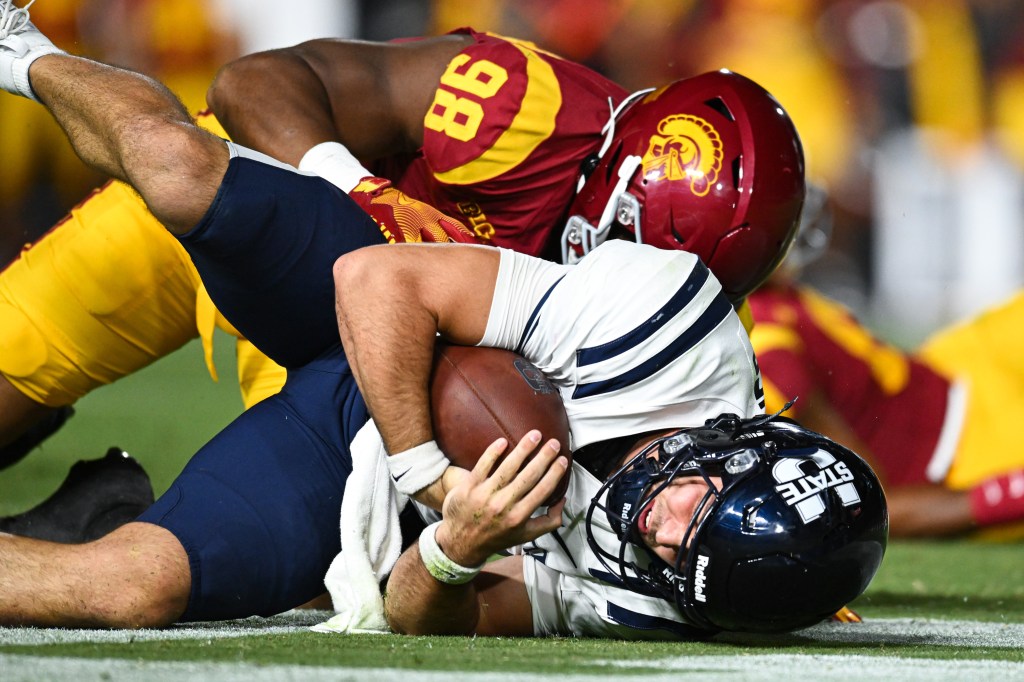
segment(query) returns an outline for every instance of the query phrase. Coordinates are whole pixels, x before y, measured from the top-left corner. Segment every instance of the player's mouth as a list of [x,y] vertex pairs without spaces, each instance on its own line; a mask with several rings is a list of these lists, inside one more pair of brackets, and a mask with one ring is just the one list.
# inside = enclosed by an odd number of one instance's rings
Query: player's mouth
[[650,524],[653,513],[653,508],[655,500],[652,499],[643,509],[639,515],[637,523],[637,528],[642,536],[647,537],[650,529]]

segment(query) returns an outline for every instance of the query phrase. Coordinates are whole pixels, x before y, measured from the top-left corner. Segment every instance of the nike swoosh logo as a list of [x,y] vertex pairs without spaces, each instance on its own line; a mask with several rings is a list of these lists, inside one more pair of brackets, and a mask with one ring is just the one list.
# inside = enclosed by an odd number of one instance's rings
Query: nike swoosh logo
[[408,470],[396,476],[393,473],[392,476],[393,481],[397,482],[411,471],[412,470]]

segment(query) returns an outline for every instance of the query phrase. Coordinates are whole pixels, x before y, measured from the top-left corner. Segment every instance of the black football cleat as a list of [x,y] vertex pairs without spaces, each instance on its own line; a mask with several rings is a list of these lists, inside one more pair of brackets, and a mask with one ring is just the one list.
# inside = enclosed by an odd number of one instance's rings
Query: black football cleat
[[152,486],[148,476],[140,464],[120,448],[111,447],[103,458],[76,462],[61,486],[45,501],[22,514],[0,518],[0,532],[63,543],[81,543],[94,540],[133,520],[153,503],[154,497]]
[[28,453],[61,428],[74,413],[73,407],[67,406],[52,411],[22,435],[12,442],[0,447],[0,469],[7,468],[24,458]]

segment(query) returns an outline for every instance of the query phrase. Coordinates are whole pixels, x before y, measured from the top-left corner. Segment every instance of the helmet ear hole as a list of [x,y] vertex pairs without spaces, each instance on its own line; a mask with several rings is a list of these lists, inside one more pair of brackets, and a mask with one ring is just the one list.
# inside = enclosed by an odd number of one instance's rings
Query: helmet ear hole
[[600,162],[600,157],[596,154],[590,154],[580,163],[580,173],[585,178],[589,178],[597,168]]
[[733,186],[737,188],[741,187],[743,176],[742,167],[743,169],[742,159],[743,159],[742,155],[738,155],[732,159],[731,167]]
[[719,113],[731,122],[736,120],[728,106],[723,99],[719,97],[715,97],[704,102],[706,106]]

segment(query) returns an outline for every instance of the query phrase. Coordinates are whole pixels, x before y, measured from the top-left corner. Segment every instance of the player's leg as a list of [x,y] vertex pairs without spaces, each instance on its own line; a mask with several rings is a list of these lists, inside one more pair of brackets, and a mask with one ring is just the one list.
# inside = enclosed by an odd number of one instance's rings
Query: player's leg
[[28,10],[16,8],[10,0],[0,0],[0,13],[5,17],[0,32],[0,88],[42,102],[65,132],[79,157],[90,167],[112,177],[126,181],[140,193],[155,216],[174,233],[185,232],[198,222],[213,200],[227,165],[227,152],[223,141],[196,127],[188,112],[166,87],[143,75],[60,52],[28,20]]
[[[0,272],[0,468],[12,462],[46,436],[57,409],[69,406],[94,389],[132,373],[179,348],[196,335],[196,303],[199,278],[187,254],[148,211],[136,193],[122,183],[112,183],[88,195],[69,215]],[[25,442],[6,448],[17,438]]]
[[177,620],[210,620],[277,613],[301,605],[323,592],[323,576],[339,549],[338,514],[351,463],[347,445],[369,417],[339,346],[304,368],[292,372],[283,391],[248,410],[198,452],[165,494],[138,519],[92,544],[63,546],[0,535],[0,622],[7,624],[76,625],[115,627],[161,626]]
[[172,93],[159,83],[142,75],[70,55],[52,54],[36,59],[29,72],[33,90],[64,129],[79,156],[87,165],[130,184],[140,193],[153,214],[173,233],[184,233],[199,221],[211,204],[227,166],[228,154],[224,142],[195,126],[191,117]]
[[210,620],[274,614],[300,605],[324,592],[323,576],[340,548],[338,517],[342,497],[352,464],[347,445],[369,417],[339,347],[303,369],[292,370],[283,391],[248,410],[197,454],[171,487],[140,519],[168,529],[187,550],[191,575],[191,593],[182,620]]
[[[379,226],[347,195],[320,178],[306,175],[257,153],[231,145],[233,155],[213,206],[201,223],[179,239],[199,271],[206,288],[219,311],[247,339],[278,364],[289,368],[302,366],[340,343],[334,308],[333,264],[340,255],[365,246],[386,243]],[[367,292],[368,296],[388,295],[384,292]]]
[[131,523],[94,542],[81,545],[66,545],[0,534],[0,622],[10,625],[105,627],[157,627],[175,622],[185,610],[191,585],[187,555],[178,540],[165,529],[147,523]]

